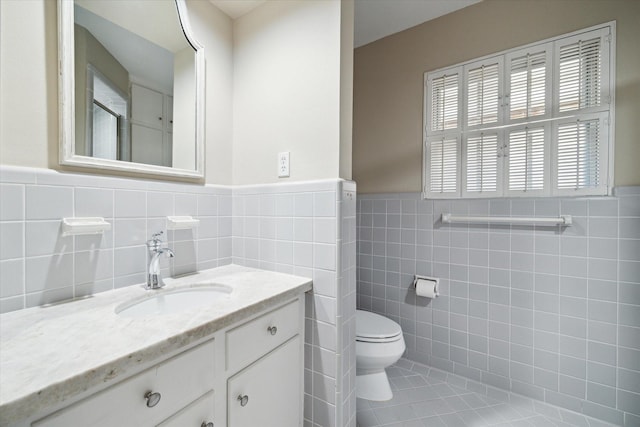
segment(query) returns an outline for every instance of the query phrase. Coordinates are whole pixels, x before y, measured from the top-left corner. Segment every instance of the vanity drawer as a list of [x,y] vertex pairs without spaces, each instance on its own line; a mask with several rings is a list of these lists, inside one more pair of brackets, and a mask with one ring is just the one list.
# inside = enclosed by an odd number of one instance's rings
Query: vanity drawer
[[234,372],[246,366],[264,355],[300,332],[302,320],[301,312],[302,308],[301,301],[297,299],[290,303],[231,330],[226,333],[226,367],[228,372]]
[[205,427],[209,422],[214,423],[214,410],[215,406],[214,393],[215,392],[211,391],[175,414],[168,419],[157,425],[156,427],[201,427],[204,423]]
[[[209,391],[214,385],[214,343],[211,341],[181,354],[145,371],[34,423],[33,427],[68,427],[77,424],[80,419],[83,425],[95,427],[102,426],[106,427],[132,425],[154,425],[175,413]],[[160,399],[155,406],[148,408],[145,396],[147,392],[160,393]]]

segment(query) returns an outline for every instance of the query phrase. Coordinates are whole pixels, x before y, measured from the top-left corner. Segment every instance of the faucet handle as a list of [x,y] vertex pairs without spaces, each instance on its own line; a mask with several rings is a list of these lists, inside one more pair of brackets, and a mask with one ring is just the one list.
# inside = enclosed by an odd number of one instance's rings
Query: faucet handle
[[157,248],[160,244],[162,240],[160,236],[165,232],[162,231],[158,231],[160,232],[153,233],[150,240],[147,241],[147,245],[151,248]]

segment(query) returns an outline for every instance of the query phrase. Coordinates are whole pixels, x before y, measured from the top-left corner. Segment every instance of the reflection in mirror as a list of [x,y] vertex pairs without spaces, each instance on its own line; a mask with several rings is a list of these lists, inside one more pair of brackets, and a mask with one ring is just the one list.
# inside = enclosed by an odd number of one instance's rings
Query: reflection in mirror
[[[113,85],[111,81],[91,65],[87,65],[87,110],[86,119],[87,135],[86,148],[81,139],[76,141],[77,146],[76,150],[80,153],[85,149],[86,155],[114,160],[130,160],[127,149],[129,145],[129,135],[127,123],[128,112],[128,96]],[[76,123],[82,122],[77,119]]]
[[[203,60],[201,47],[190,36],[184,0],[138,0],[118,1],[90,0],[59,0],[59,11],[61,42],[73,46],[73,55],[65,54],[72,46],[60,46],[61,61],[73,57],[72,67],[63,63],[61,80],[63,96],[68,85],[73,89],[72,101],[75,106],[72,119],[65,122],[65,112],[63,107],[63,128],[74,122],[73,129],[74,138],[63,138],[64,147],[61,151],[61,163],[185,176],[203,176],[201,155],[202,123],[198,123],[201,101]],[[73,71],[72,86],[64,70]],[[63,27],[65,22],[73,22],[73,29]]]

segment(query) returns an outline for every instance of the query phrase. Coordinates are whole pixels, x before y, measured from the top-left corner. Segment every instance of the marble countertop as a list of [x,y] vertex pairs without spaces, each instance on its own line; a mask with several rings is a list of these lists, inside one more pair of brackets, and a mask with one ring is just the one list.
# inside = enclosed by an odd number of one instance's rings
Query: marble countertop
[[[311,279],[232,265],[228,265],[177,279],[165,279],[166,286],[160,290],[149,291],[140,286],[132,286],[97,294],[87,298],[53,306],[37,307],[0,315],[0,426],[9,425],[67,400],[95,386],[116,381],[137,371],[137,367],[146,365],[170,353],[210,335],[223,328],[311,289]],[[232,293],[209,305],[173,314],[134,319],[117,315],[114,310],[124,302],[152,297],[159,293],[213,281],[233,288]]]

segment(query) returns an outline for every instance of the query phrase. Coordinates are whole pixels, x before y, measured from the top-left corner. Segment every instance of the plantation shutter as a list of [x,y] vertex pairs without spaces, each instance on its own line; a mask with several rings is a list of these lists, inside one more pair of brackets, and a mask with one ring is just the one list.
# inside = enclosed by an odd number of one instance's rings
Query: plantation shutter
[[556,42],[558,69],[558,87],[557,104],[559,113],[595,108],[609,102],[608,96],[609,92],[608,83],[609,44],[608,29],[594,31]]
[[427,166],[427,184],[425,191],[429,196],[447,195],[449,198],[459,192],[458,177],[459,139],[456,137],[443,137],[429,140],[427,144],[427,156],[426,160]]
[[546,48],[550,45],[544,45],[535,49],[529,49],[526,53],[522,51],[510,55],[510,60],[508,64],[509,70],[509,120],[517,120],[540,116],[544,116],[547,112],[548,97],[549,61],[548,50],[538,50]]
[[426,127],[424,160],[425,170],[424,179],[425,177],[424,193],[426,197],[437,198],[448,198],[460,196],[460,141],[461,119],[462,71],[462,67],[453,67],[428,76],[425,80],[427,87],[425,94],[425,106],[427,110],[428,123]]
[[584,116],[578,119],[571,119],[558,123],[556,130],[556,189],[563,194],[574,194],[586,190],[593,194],[593,189],[606,187],[606,164],[603,160],[605,147],[607,143],[607,129],[606,131],[608,112],[594,115]]
[[501,72],[502,64],[498,59],[494,58],[479,64],[472,64],[466,68],[466,98],[467,116],[466,125],[468,128],[495,123],[499,121],[500,100],[501,92],[500,88],[502,84],[501,77]]
[[487,133],[483,132],[469,136],[466,141],[465,172],[465,193],[474,193],[477,198],[481,195],[476,193],[493,193],[489,195],[495,196],[498,189],[498,133]]
[[615,21],[578,32],[560,36],[434,71],[425,73],[424,120],[423,195],[427,198],[456,198],[605,195],[610,193],[611,187],[614,110],[615,62]]
[[544,126],[534,127],[525,126],[511,131],[508,134],[507,168],[508,192],[512,193],[517,192],[526,192],[532,195],[543,192],[546,188],[547,161],[546,148],[549,136]]
[[459,73],[452,74],[445,74],[431,80],[431,87],[430,108],[431,112],[430,119],[430,131],[444,131],[459,128],[458,108],[459,96]]

